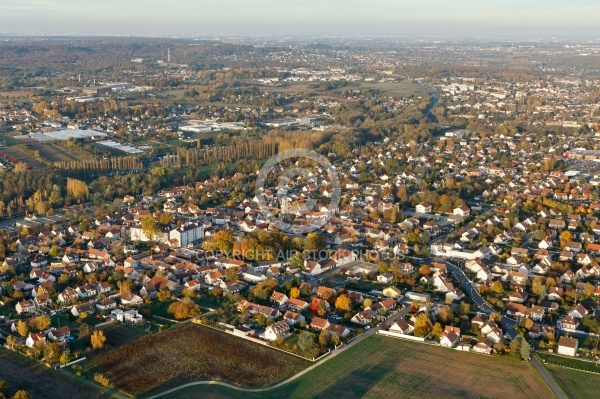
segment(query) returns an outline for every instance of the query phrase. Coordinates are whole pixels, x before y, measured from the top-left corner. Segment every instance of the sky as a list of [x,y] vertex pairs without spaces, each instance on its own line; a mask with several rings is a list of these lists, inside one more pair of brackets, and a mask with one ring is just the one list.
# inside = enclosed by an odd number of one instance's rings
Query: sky
[[39,35],[71,34],[82,35],[131,35],[154,36],[189,35],[205,36],[212,35],[379,36],[446,37],[575,37],[600,38],[600,1],[596,0],[340,0],[74,0],[0,0],[0,34]]

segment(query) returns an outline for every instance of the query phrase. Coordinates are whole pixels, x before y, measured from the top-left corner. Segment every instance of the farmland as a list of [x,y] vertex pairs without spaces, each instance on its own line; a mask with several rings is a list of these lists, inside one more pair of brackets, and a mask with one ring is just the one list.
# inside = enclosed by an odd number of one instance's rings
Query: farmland
[[35,361],[4,349],[0,349],[0,379],[4,380],[13,390],[24,389],[35,398],[82,398],[91,399],[110,398],[111,394],[102,394],[96,389],[88,386],[57,371],[49,369]]
[[45,159],[51,162],[67,161],[76,160],[80,158],[64,149],[50,143],[41,143],[37,142],[26,145],[33,151],[38,151],[39,155]]
[[218,380],[245,387],[258,387],[269,386],[298,372],[307,366],[308,362],[257,344],[208,328],[190,324],[185,324],[154,335],[143,337],[132,341],[115,349],[99,354],[83,365],[88,371],[104,373],[117,388],[136,396],[146,395],[160,392],[172,387],[198,380]]
[[541,379],[527,364],[466,353],[400,340],[378,336],[372,336],[281,388],[261,394],[251,394],[239,392],[220,387],[192,387],[164,397],[169,399],[210,397],[217,398],[313,398],[378,398],[385,397],[404,398],[427,397],[460,398],[552,398],[552,394]]
[[570,399],[582,399],[594,397],[598,395],[598,388],[600,385],[600,374],[594,374],[572,370],[556,366],[546,366],[547,370]]
[[18,149],[14,147],[6,147],[1,150],[6,153],[15,159],[19,162],[23,162],[28,164],[35,168],[44,168],[45,166],[44,164],[30,155],[25,153]]

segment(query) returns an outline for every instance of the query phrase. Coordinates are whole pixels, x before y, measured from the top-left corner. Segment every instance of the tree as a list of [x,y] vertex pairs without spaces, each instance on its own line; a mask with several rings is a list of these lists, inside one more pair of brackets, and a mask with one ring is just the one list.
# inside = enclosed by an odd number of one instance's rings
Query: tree
[[192,301],[191,299],[187,297],[180,301],[175,301],[171,303],[167,311],[171,314],[178,320],[199,316],[201,314],[199,306]]
[[307,331],[303,331],[300,335],[298,341],[298,346],[302,354],[306,357],[310,358],[314,358],[319,354],[319,349],[315,341],[313,334]]
[[414,335],[422,338],[428,335],[432,330],[430,321],[428,317],[425,313],[420,313],[416,318],[414,324]]
[[338,296],[335,302],[335,306],[337,310],[339,310],[347,312],[351,310],[352,310],[352,301],[347,295],[343,294],[339,296]]
[[419,273],[424,276],[428,276],[431,272],[431,271],[430,267],[426,265],[421,265],[419,269]]
[[305,250],[310,251],[318,251],[322,249],[324,244],[324,242],[321,235],[315,232],[312,232],[307,235],[305,242]]
[[497,312],[493,312],[489,315],[489,319],[494,321],[497,322],[501,321],[502,317],[501,313]]
[[215,234],[214,238],[214,242],[218,250],[226,254],[232,253],[233,245],[233,235],[231,231],[225,230],[221,230]]
[[79,320],[85,320],[88,316],[86,312],[81,312],[79,315]]
[[470,305],[464,301],[460,303],[458,310],[459,315],[468,315],[470,311]]
[[330,335],[327,329],[324,329],[320,332],[319,337],[319,345],[322,347],[326,347],[328,344],[330,339]]
[[53,342],[47,344],[46,345],[43,352],[45,361],[50,364],[51,364],[55,363],[59,361],[61,355],[61,351],[60,348],[57,343]]
[[29,333],[29,329],[27,323],[21,320],[17,322],[16,326],[18,334],[22,337],[26,337]]
[[330,338],[333,345],[337,347],[338,346],[341,344],[341,340],[338,334],[337,333],[333,333]]
[[32,399],[32,396],[28,394],[25,390],[18,390],[12,398],[13,399]]
[[227,268],[225,272],[225,276],[227,281],[233,281],[237,280],[239,276],[239,272],[237,268],[238,267],[229,267],[231,268]]
[[324,300],[320,300],[317,309],[317,314],[320,316],[325,316],[327,313],[327,308],[325,304],[326,303]]
[[79,337],[78,335],[79,340],[81,340],[90,336],[92,332],[91,328],[88,324],[82,323],[79,328]]
[[108,378],[102,374],[100,373],[95,373],[94,376],[94,381],[98,382],[101,385],[105,387],[106,387],[110,386],[110,382]]
[[298,254],[294,254],[289,260],[289,265],[293,267],[300,268],[304,266],[304,260],[302,256]]
[[444,330],[439,322],[436,322],[431,332],[431,336],[430,334],[431,339],[438,340]]
[[373,302],[372,303],[372,299],[368,298],[365,298],[363,302],[363,306],[365,309],[371,307]]
[[59,361],[61,365],[65,365],[69,363],[70,359],[69,355],[67,353],[63,353],[60,358]]
[[8,335],[6,339],[6,345],[10,348],[12,349],[17,342],[14,336],[10,335]]
[[502,284],[499,280],[497,280],[493,282],[491,288],[491,292],[497,295],[502,295],[500,294],[504,293],[504,288]]
[[41,315],[41,316],[34,317],[30,322],[31,329],[37,331],[43,331],[47,329],[51,326],[51,320],[49,316],[45,315]]
[[542,288],[544,288],[542,277],[538,276],[537,276],[533,278],[531,290],[532,288],[532,293],[539,296],[542,290]]
[[300,296],[300,289],[296,287],[292,287],[290,290],[290,297],[293,298],[299,298]]
[[560,241],[561,247],[563,247],[569,242],[573,240],[573,235],[570,231],[566,230],[562,232],[560,236]]
[[103,331],[101,330],[96,330],[92,333],[91,338],[91,344],[94,349],[101,349],[105,346],[106,337]]
[[153,241],[157,237],[159,232],[159,228],[157,223],[153,215],[149,214],[142,219],[141,224],[141,228],[143,233],[149,241]]
[[521,358],[525,360],[528,360],[530,356],[531,352],[531,348],[528,342],[524,339],[522,339],[522,342],[520,350]]
[[62,252],[61,246],[53,245],[49,252],[49,255],[52,257],[59,257]]
[[171,292],[168,287],[164,286],[158,293],[157,296],[160,302],[165,302],[170,300],[172,295],[171,296]]
[[517,336],[512,340],[510,344],[510,348],[511,354],[515,355],[519,354],[521,349],[522,343],[522,338],[521,336]]
[[0,380],[0,395],[6,395],[8,390],[8,385],[4,380]]
[[159,218],[159,221],[160,225],[165,226],[169,226],[173,221],[173,217],[171,213],[167,212],[162,212]]

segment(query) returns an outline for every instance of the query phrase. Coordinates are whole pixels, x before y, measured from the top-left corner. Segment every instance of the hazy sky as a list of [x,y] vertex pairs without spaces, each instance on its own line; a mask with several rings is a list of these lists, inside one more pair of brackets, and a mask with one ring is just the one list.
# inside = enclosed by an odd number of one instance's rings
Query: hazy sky
[[195,34],[201,35],[224,34],[380,35],[403,36],[583,36],[600,38],[600,1],[596,0],[344,0],[72,0],[0,0],[0,33],[33,34],[125,34],[148,35]]

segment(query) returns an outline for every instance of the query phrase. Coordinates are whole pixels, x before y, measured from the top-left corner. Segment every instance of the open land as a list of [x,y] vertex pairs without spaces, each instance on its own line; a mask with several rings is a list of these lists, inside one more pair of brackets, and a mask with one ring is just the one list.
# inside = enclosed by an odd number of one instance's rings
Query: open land
[[187,324],[161,333],[134,340],[113,350],[100,354],[83,366],[91,371],[104,373],[117,388],[136,396],[141,396],[159,392],[175,386],[198,380],[218,380],[245,387],[266,387],[285,379],[305,368],[308,362],[272,349],[201,326]]
[[547,370],[569,398],[574,399],[585,399],[594,397],[598,395],[598,388],[600,385],[600,374],[595,374],[573,370],[557,366],[546,366]]
[[552,398],[552,394],[535,371],[525,363],[467,353],[380,336],[374,336],[368,338],[299,378],[276,390],[254,395],[235,391],[220,387],[192,387],[174,393],[164,398],[246,398],[250,397],[289,398],[376,398],[387,397],[404,398],[427,397],[462,398]]

